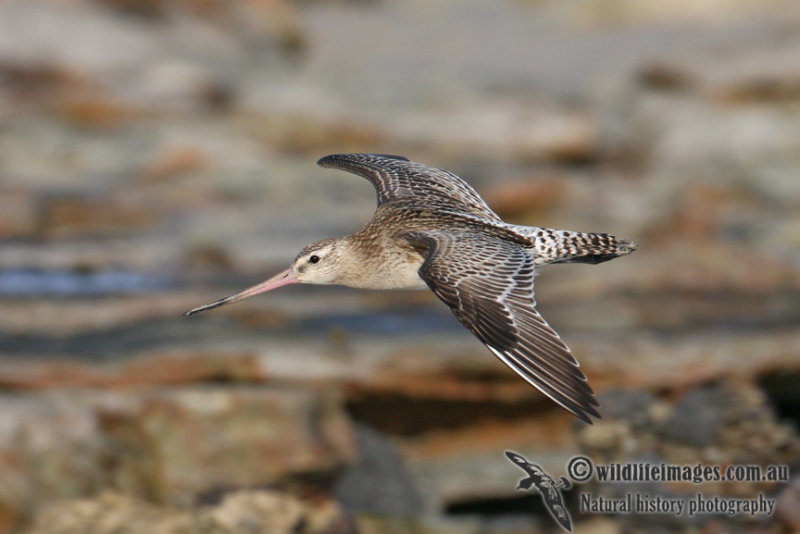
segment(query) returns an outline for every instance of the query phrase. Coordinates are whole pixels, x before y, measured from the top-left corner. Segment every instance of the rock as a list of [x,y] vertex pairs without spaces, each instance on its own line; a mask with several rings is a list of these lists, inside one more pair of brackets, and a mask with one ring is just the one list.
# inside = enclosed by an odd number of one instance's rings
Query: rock
[[584,521],[578,521],[574,526],[574,534],[620,534],[622,531],[618,523],[610,519],[601,517],[593,517]]
[[797,75],[798,63],[797,54],[800,44],[795,38],[783,41],[750,48],[740,54],[729,55],[723,54],[703,54],[696,57],[690,62],[701,81],[703,93],[724,105],[736,108],[756,104],[772,103],[778,105],[795,101],[800,93],[800,79]]
[[232,389],[206,388],[169,391],[145,398],[131,410],[106,409],[99,412],[99,423],[116,452],[113,471],[117,487],[166,502],[187,504],[195,495],[216,487],[252,487],[275,481],[291,473],[332,472],[355,457],[349,423],[334,399],[296,391],[278,391],[245,387]]
[[3,460],[0,464],[0,475],[4,481],[0,504],[0,528],[5,529],[21,525],[42,504],[55,497],[75,497],[95,492],[106,483],[107,479],[100,466],[106,448],[91,412],[73,403],[61,402],[57,395],[49,395],[26,397],[4,394],[0,399],[4,415],[0,438],[0,449]]
[[[487,529],[485,522],[475,518],[459,519],[435,517],[409,518],[394,518],[371,516],[361,516],[356,518],[357,530],[358,534],[378,534],[410,532],[421,534],[483,534],[487,532],[495,532],[491,529]],[[518,533],[501,530],[496,534],[516,534]],[[525,534],[539,534],[525,529]]]
[[[506,450],[512,450],[539,464],[548,472],[561,477],[568,460],[579,451],[573,434],[576,423],[570,413],[544,405],[536,407],[529,402],[519,406],[509,405],[511,413],[503,414],[502,408],[495,415],[475,413],[472,419],[458,427],[434,429],[417,436],[402,436],[394,438],[416,482],[426,497],[428,506],[439,508],[465,502],[513,498],[518,496],[515,488],[521,472],[502,454]],[[513,408],[528,407],[518,412]]]
[[661,91],[685,91],[695,87],[696,81],[691,73],[687,72],[685,68],[678,64],[661,61],[657,61],[646,65],[641,68],[637,75],[639,82],[648,88]]
[[116,102],[101,95],[89,93],[58,99],[54,107],[54,112],[58,118],[71,122],[78,128],[92,129],[103,132],[120,127],[129,122],[135,117],[137,110],[120,102]]
[[395,131],[398,138],[413,147],[424,146],[428,150],[433,148],[442,153],[463,158],[472,156],[479,146],[482,153],[522,161],[543,161],[584,162],[596,159],[599,144],[597,120],[592,114],[575,108],[567,108],[547,102],[516,101],[512,100],[483,107],[462,109],[456,118],[447,119],[437,112],[430,112],[423,114],[404,114]]
[[[659,27],[684,24],[709,25],[713,22],[726,21],[730,22],[748,18],[755,18],[770,13],[771,9],[761,2],[753,0],[740,1],[734,0],[720,0],[708,2],[699,5],[689,0],[676,1],[665,4],[656,0],[591,0],[586,2],[567,2],[563,6],[559,5],[557,11],[569,15],[574,23],[581,23],[585,25],[617,27],[621,25],[632,27]],[[792,5],[787,2],[781,5],[787,9]]]
[[4,422],[0,431],[0,477],[5,481],[0,498],[0,520],[4,526],[20,525],[42,506],[56,499],[91,496],[103,488],[111,488],[158,502],[191,504],[199,494],[215,489],[265,486],[294,475],[328,475],[352,460],[354,453],[350,426],[335,398],[306,391],[272,390],[266,388],[212,386],[195,388],[117,392],[88,389],[2,396]]
[[657,397],[651,393],[639,390],[623,390],[615,389],[599,395],[598,400],[601,403],[604,417],[611,419],[623,419],[635,422],[648,418],[651,406],[657,401]]
[[208,271],[231,270],[233,267],[233,262],[227,252],[222,247],[212,244],[198,244],[187,249],[181,262],[189,269],[194,270],[204,270]]
[[663,434],[666,438],[687,444],[688,446],[700,448],[708,446],[718,438],[717,434],[727,422],[728,410],[736,399],[732,391],[718,387],[701,387],[692,391],[684,397],[676,404],[672,415],[665,423],[663,427]]
[[226,495],[222,501],[214,506],[188,509],[160,506],[134,497],[108,492],[91,499],[61,501],[48,506],[36,518],[34,524],[26,534],[182,534],[188,532],[200,534],[230,534],[246,532],[257,534],[345,534],[357,532],[334,503],[328,500],[302,501],[290,495],[271,490],[235,491]]
[[781,492],[776,504],[776,508],[775,512],[776,518],[792,532],[800,530],[800,477],[795,476],[787,487]]
[[791,102],[796,100],[800,94],[800,78],[789,76],[772,76],[766,75],[740,81],[729,86],[718,89],[717,97],[727,103],[743,104],[751,102],[770,101],[782,101]]
[[38,204],[36,196],[22,190],[6,190],[0,197],[0,239],[16,239],[34,236],[36,231],[37,212]]
[[37,225],[37,235],[53,238],[60,238],[82,236],[112,235],[121,232],[142,231],[156,223],[163,216],[157,212],[154,205],[137,202],[129,202],[130,198],[105,199],[101,202],[96,199],[71,196],[53,196],[42,203]]
[[261,491],[240,491],[227,495],[221,503],[211,511],[202,510],[197,521],[198,532],[230,533],[251,532],[298,534],[329,533],[355,533],[355,529],[345,517],[337,504],[327,499],[320,499],[310,502],[304,502],[288,495],[263,490]]
[[[695,388],[673,402],[660,401],[651,405],[647,416],[634,428],[629,419],[606,417],[593,426],[579,429],[578,438],[582,451],[595,461],[620,463],[643,462],[687,465],[704,464],[724,468],[731,465],[758,465],[764,467],[776,464],[793,465],[800,450],[800,438],[792,427],[778,421],[762,393],[751,385],[737,382],[723,382]],[[783,487],[784,482],[758,481],[704,481],[701,486],[688,482],[636,484],[608,484],[592,489],[618,495],[625,491],[645,492],[651,495],[686,497],[697,493],[699,488],[704,496],[752,497],[762,493],[771,498],[782,492],[784,499],[791,500],[791,489]],[[718,521],[714,515],[700,515],[696,517],[670,516],[669,521],[673,528],[686,528],[694,523],[713,530]],[[646,529],[665,519],[643,514],[624,518],[627,526]],[[740,516],[725,520],[744,526],[748,525],[752,518]],[[768,521],[762,516],[758,521]]]
[[386,132],[372,123],[357,116],[351,117],[320,118],[305,114],[290,114],[274,111],[250,117],[247,123],[253,136],[267,144],[288,152],[315,155],[325,152],[350,152],[357,151],[358,147],[367,145],[380,147],[387,143]]
[[[532,177],[523,181],[508,182],[491,187],[483,192],[483,197],[496,213],[500,213],[501,217],[519,220],[522,215],[531,219],[537,218],[540,220],[559,207],[564,201],[566,184],[563,176],[546,176],[540,177]],[[517,224],[525,224],[520,220]]]
[[[730,335],[719,338],[707,337],[700,339],[694,335],[680,336],[658,343],[641,339],[637,341],[629,340],[608,341],[604,343],[578,341],[571,343],[574,353],[579,355],[583,368],[594,388],[600,391],[620,387],[653,391],[684,391],[708,382],[734,377],[743,380],[747,380],[782,369],[789,371],[799,368],[800,364],[791,347],[800,340],[800,336],[794,330],[778,328],[769,333],[736,336]],[[758,354],[759,358],[753,358],[752,354]]]
[[208,166],[208,157],[206,153],[198,148],[190,147],[177,147],[163,152],[155,157],[153,161],[148,164],[144,170],[142,179],[146,182],[154,182],[161,181],[191,173],[204,169]]
[[424,499],[392,442],[375,431],[363,425],[357,425],[355,430],[358,453],[357,460],[344,471],[337,479],[334,494],[346,511],[372,515],[411,517],[418,515],[425,511]]
[[3,89],[9,92],[12,97],[23,102],[28,102],[39,99],[48,100],[57,95],[70,94],[85,91],[89,85],[88,80],[78,72],[61,65],[45,61],[40,62],[8,59],[0,60],[0,79],[3,83]]

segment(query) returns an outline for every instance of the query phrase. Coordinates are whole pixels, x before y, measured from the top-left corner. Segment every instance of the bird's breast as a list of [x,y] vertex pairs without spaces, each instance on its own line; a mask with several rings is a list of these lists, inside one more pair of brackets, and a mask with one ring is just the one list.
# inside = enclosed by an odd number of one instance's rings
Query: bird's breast
[[389,276],[392,280],[392,285],[387,289],[418,289],[427,288],[426,283],[419,277],[419,270],[425,259],[418,255],[414,255],[417,257],[411,257],[406,260],[395,265],[393,269],[393,274]]
[[348,279],[344,284],[353,287],[368,289],[418,289],[427,288],[426,284],[419,276],[418,272],[424,261],[423,257],[416,251],[404,248],[395,248],[374,250],[371,256],[363,258],[359,265],[354,267],[349,274]]

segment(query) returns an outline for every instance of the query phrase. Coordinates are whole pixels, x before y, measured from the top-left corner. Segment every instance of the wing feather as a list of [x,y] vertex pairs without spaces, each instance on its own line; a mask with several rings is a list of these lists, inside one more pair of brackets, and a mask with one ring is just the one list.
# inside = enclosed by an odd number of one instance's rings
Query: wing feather
[[433,197],[440,202],[451,205],[466,212],[493,221],[501,221],[472,187],[454,174],[448,171],[414,162],[401,157],[378,154],[333,154],[319,159],[318,166],[341,169],[363,177],[370,181],[376,189],[379,206],[383,204],[399,198],[415,197],[429,200]]
[[536,310],[533,294],[534,260],[520,245],[499,238],[477,233],[410,232],[404,236],[412,242],[422,242],[428,247],[428,254],[419,274],[436,295],[448,305],[458,320],[471,331],[502,361],[548,397],[586,422],[591,423],[591,416],[600,417],[596,408],[598,404],[584,374],[567,346]]

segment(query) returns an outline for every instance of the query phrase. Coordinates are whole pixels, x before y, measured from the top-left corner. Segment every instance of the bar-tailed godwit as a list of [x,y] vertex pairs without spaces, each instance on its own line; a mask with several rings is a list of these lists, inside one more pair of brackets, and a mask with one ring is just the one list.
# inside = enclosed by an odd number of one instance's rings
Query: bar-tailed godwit
[[599,263],[633,252],[637,244],[600,233],[587,233],[508,224],[492,211],[472,187],[452,173],[394,156],[375,154],[337,154],[320,159],[318,165],[348,171],[368,179],[377,190],[378,206],[370,222],[353,234],[310,244],[301,250],[290,267],[270,279],[234,295],[191,310],[186,316],[228,304],[293,283],[334,284],[366,289],[429,288],[450,307],[456,318],[504,363],[555,402],[590,424],[591,416],[600,417],[594,395],[569,348],[535,309],[533,280],[538,267],[555,263]]

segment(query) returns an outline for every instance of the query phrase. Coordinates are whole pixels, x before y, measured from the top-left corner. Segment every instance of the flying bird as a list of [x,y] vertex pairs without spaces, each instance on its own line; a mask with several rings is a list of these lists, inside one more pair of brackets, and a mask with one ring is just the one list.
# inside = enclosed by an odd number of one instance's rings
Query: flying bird
[[539,492],[547,509],[555,521],[567,531],[572,532],[572,524],[571,517],[565,505],[562,490],[569,490],[572,486],[571,482],[565,477],[556,480],[547,473],[538,465],[530,462],[520,455],[512,451],[505,451],[506,457],[528,474],[527,478],[520,479],[516,489],[530,490],[533,486]]
[[470,185],[449,171],[420,164],[398,156],[375,154],[334,154],[319,159],[319,166],[344,170],[368,179],[377,191],[378,206],[371,220],[356,233],[335,239],[327,239],[305,246],[298,254],[291,266],[268,280],[236,294],[190,310],[186,316],[228,304],[290,284],[333,284],[366,289],[429,288],[449,306],[455,317],[509,367],[552,400],[589,424],[592,416],[599,417],[597,401],[569,348],[535,309],[534,276],[543,265],[558,263],[599,263],[634,252],[637,244],[602,233],[587,233],[510,224],[502,221]]

